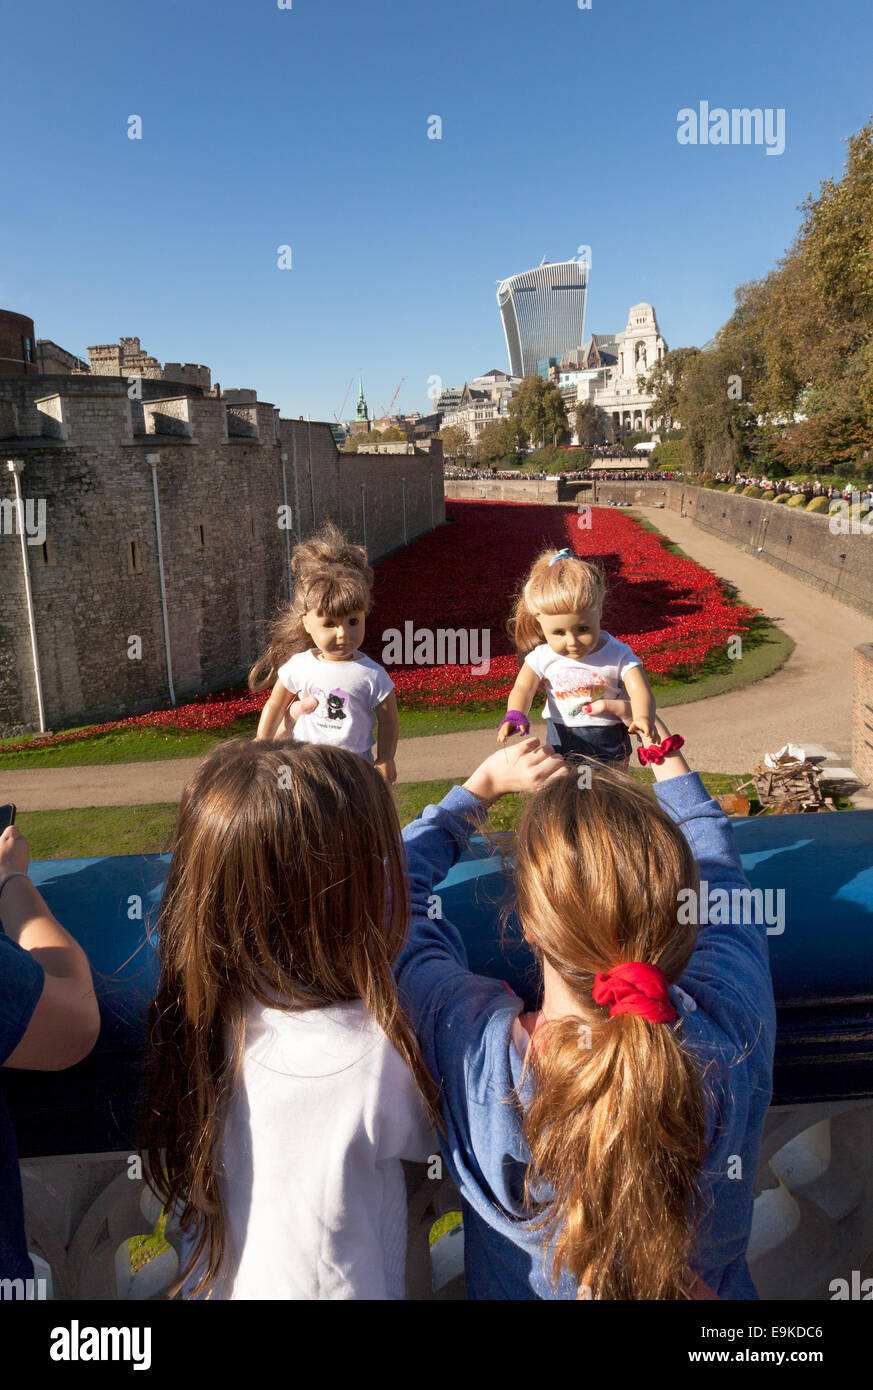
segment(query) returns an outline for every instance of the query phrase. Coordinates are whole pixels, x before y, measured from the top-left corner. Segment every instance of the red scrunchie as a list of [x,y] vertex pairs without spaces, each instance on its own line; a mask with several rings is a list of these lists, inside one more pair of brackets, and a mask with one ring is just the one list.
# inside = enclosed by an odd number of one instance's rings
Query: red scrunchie
[[596,974],[592,993],[595,1004],[610,1005],[610,1017],[627,1013],[633,1013],[654,1022],[674,1022],[678,1013],[669,1000],[667,977],[660,968],[640,962],[632,962],[615,966],[609,971]]
[[647,748],[640,746],[637,751],[639,760],[642,765],[649,763],[660,765],[664,763],[665,757],[679,750],[684,745],[684,738],[680,735],[670,735],[659,744],[654,742]]

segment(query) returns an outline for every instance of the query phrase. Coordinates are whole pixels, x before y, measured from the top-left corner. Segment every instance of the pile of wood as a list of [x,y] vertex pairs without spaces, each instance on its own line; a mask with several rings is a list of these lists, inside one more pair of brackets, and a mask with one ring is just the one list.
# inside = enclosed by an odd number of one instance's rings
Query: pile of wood
[[809,760],[800,761],[784,753],[772,768],[762,764],[754,770],[753,779],[758,799],[763,809],[769,809],[782,814],[812,812],[831,809],[825,801],[821,786],[821,772],[817,765]]

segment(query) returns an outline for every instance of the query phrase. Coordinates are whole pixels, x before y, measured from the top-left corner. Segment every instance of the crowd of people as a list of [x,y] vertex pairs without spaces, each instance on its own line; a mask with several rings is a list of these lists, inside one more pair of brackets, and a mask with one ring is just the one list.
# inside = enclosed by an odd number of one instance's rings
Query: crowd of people
[[671,480],[677,476],[674,472],[637,469],[627,469],[611,471],[586,469],[582,470],[521,472],[517,469],[499,470],[469,466],[445,466],[444,477],[451,480],[537,480],[556,479],[560,481],[618,481],[622,480],[659,482]]
[[740,487],[753,486],[775,495],[787,494],[801,495],[808,501],[820,496],[835,499],[853,500],[853,493],[860,495],[860,502],[873,505],[873,482],[857,482],[838,487],[833,484],[807,480],[795,480],[790,478],[774,479],[764,476],[748,476],[738,473],[733,477],[726,473],[718,473],[714,475],[716,482],[733,483]]

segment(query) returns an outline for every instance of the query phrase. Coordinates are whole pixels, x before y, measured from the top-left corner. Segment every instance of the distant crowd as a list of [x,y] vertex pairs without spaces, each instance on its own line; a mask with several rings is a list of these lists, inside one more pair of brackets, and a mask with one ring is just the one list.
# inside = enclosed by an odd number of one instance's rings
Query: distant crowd
[[517,469],[495,471],[488,468],[446,466],[444,472],[446,479],[475,480],[511,480],[515,479],[534,480],[556,479],[562,481],[615,481],[626,479],[633,481],[667,481],[677,476],[671,472],[646,471],[640,470],[603,471],[581,470],[554,472],[521,472]]
[[861,502],[873,504],[873,482],[864,483],[856,482],[841,488],[831,484],[825,485],[818,481],[813,483],[807,480],[797,481],[790,479],[772,479],[765,477],[748,477],[738,473],[733,479],[727,474],[719,474],[714,475],[717,482],[732,483],[742,487],[753,486],[778,495],[787,493],[801,495],[808,501],[815,497],[840,498],[851,501],[853,492],[860,494]]

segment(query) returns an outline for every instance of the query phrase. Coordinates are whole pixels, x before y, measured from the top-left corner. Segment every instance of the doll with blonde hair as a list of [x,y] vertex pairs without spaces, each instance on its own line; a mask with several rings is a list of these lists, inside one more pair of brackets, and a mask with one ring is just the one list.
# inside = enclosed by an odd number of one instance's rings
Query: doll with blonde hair
[[621,717],[629,698],[632,720],[629,728],[650,740],[654,737],[655,702],[640,660],[629,647],[600,628],[606,586],[602,571],[566,550],[549,549],[536,558],[515,605],[509,628],[524,664],[509,696],[507,712],[498,729],[498,740],[503,743],[514,732],[529,733],[528,713],[541,681],[545,686],[549,745],[562,755],[625,766],[631,752],[629,733]]
[[291,560],[295,586],[292,600],[280,613],[271,627],[269,651],[252,668],[248,681],[251,690],[272,689],[261,715],[256,736],[257,740],[291,736],[300,741],[328,744],[355,752],[371,762],[374,724],[379,726],[375,766],[389,784],[396,780],[395,757],[399,734],[399,723],[394,685],[384,668],[359,650],[364,638],[366,618],[372,607],[373,573],[363,548],[347,541],[335,525],[327,523],[316,535],[296,547]]

